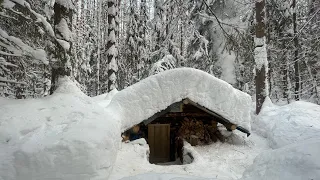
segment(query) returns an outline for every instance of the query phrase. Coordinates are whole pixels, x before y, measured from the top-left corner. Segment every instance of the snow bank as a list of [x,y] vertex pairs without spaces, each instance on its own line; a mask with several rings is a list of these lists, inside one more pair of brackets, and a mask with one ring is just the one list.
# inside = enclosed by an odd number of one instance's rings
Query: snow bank
[[266,180],[290,180],[313,179],[318,179],[320,176],[320,159],[319,155],[320,149],[320,106],[311,103],[299,101],[283,106],[277,106],[273,104],[269,98],[267,98],[259,115],[253,123],[252,128],[258,133],[264,136],[269,142],[269,144],[273,149],[264,152],[257,156],[252,165],[245,171],[241,180],[253,180],[257,179]]
[[[154,173],[145,173],[147,174],[142,174],[140,175],[123,178],[120,180],[209,180],[208,178],[201,178],[193,176],[185,175],[172,174],[168,174],[160,173],[162,174]],[[210,178],[210,180],[212,180],[217,179],[215,178]]]
[[273,105],[269,98],[267,99],[263,106],[262,110],[257,118],[253,123],[253,128],[260,134],[268,139],[271,147],[273,148],[277,148],[297,142],[301,142],[305,140],[316,139],[320,137],[320,106],[315,104],[300,101],[294,102],[288,105],[283,106],[279,106]]
[[230,120],[234,123],[242,126],[250,131],[250,115],[251,99],[249,95],[233,88],[231,85],[205,72],[190,68],[176,68],[178,69],[169,70],[149,77],[121,91],[115,95],[107,109],[119,112],[120,118],[122,121],[122,125],[121,130],[123,131],[144,120],[150,117],[156,113],[167,108],[168,106],[185,98],[188,98],[197,103],[217,113]]
[[[145,179],[150,179],[157,178],[161,179],[168,180],[174,177],[197,179],[196,176],[202,177],[200,176],[211,177],[220,177],[217,179],[228,179],[229,174],[229,170],[225,170],[228,172],[218,172],[215,167],[212,168],[213,164],[208,164],[207,160],[202,159],[201,155],[195,151],[194,147],[189,144],[185,144],[185,148],[188,149],[183,153],[191,153],[194,158],[194,162],[190,164],[182,165],[169,165],[165,163],[161,165],[150,164],[148,160],[149,152],[149,146],[143,138],[127,143],[121,143],[121,147],[118,152],[117,159],[110,177],[109,176],[109,180],[130,179],[134,180],[140,178]],[[216,162],[212,162],[218,166],[222,165]],[[144,173],[153,174],[149,176]],[[210,156],[217,156],[215,153]]]
[[116,152],[120,138],[120,125],[107,110],[95,104],[93,100],[81,92],[72,81],[67,78],[63,78],[60,82],[60,85],[53,95],[47,97],[42,99],[20,100],[5,100],[1,102],[0,111],[0,180],[39,180],[55,178],[68,180],[101,179],[106,179],[109,175],[116,157]]
[[96,103],[105,108],[106,107],[109,105],[112,99],[119,91],[116,89],[114,89],[108,93],[102,94],[91,98],[96,102]]
[[[149,147],[145,139],[141,138],[134,141],[132,141],[128,143],[122,143],[120,144],[120,148],[118,152],[115,165],[109,178],[111,180],[117,180],[122,178],[123,177],[131,175],[135,175],[146,172],[152,168],[148,168],[150,164],[148,159],[149,155]],[[140,170],[143,169],[142,171]]]
[[242,180],[271,180],[298,180],[307,179],[305,180],[318,179],[320,176],[320,159],[319,155],[320,149],[320,140],[316,141],[310,141],[299,144],[291,145],[279,149],[267,151],[259,155],[255,160],[252,166],[247,169],[244,174]]

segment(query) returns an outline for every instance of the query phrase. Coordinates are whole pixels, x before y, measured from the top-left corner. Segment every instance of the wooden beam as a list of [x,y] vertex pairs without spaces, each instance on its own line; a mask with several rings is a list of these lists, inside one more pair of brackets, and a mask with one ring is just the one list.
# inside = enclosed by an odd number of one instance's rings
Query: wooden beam
[[247,134],[247,137],[249,137],[251,133],[246,129],[240,126],[236,126],[238,127],[236,129],[242,132]]
[[207,113],[196,113],[180,112],[170,112],[166,114],[161,117],[183,117],[187,116],[194,117],[211,117],[213,116]]
[[187,98],[188,99],[184,99],[183,102],[185,104],[190,104],[194,106],[211,115],[217,118],[215,120],[220,123],[224,125],[228,130],[233,130],[237,129],[237,125],[236,125],[232,123],[228,120],[220,115],[212,111],[211,111],[204,107],[194,102]]
[[143,121],[144,124],[146,125],[150,123],[159,117],[163,115],[168,112],[170,112],[170,107],[166,108],[166,109],[159,112],[155,114],[149,118]]

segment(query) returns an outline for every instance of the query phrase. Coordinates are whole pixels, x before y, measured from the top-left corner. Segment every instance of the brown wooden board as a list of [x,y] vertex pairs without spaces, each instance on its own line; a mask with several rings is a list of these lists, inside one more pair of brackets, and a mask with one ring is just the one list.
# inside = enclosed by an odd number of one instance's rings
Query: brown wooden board
[[209,114],[204,112],[204,111],[200,112],[171,112],[167,113],[161,117],[187,117],[185,116],[194,117],[211,117],[213,116]]
[[149,159],[150,163],[157,163],[168,162],[170,159],[170,124],[149,124],[148,127],[148,138],[150,150],[150,154]]

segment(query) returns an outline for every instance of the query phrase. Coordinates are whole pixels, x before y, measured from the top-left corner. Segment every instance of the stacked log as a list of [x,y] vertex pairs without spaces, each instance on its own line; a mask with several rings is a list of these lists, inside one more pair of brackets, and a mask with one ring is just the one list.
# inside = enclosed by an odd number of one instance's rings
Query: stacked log
[[212,121],[211,124],[204,124],[202,120],[193,119],[185,117],[181,124],[181,126],[178,132],[179,136],[184,139],[192,145],[197,145],[199,141],[203,142],[203,143],[207,144],[213,141],[213,142],[217,142],[217,140],[219,140],[224,143],[224,138],[223,136],[218,129],[216,121]]

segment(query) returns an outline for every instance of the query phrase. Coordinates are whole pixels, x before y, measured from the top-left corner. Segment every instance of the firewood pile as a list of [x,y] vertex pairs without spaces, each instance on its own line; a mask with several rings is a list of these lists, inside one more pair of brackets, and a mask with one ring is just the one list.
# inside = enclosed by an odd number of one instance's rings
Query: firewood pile
[[212,120],[210,124],[204,124],[201,120],[193,119],[185,117],[178,132],[179,136],[184,139],[192,145],[196,145],[200,142],[207,144],[211,142],[216,142],[219,140],[224,143],[224,138],[223,136],[218,129],[217,124],[217,122]]

